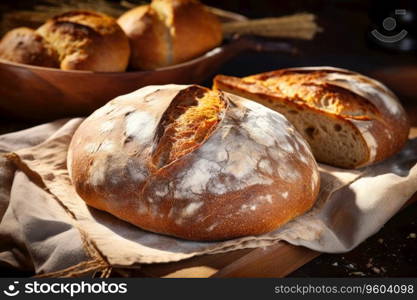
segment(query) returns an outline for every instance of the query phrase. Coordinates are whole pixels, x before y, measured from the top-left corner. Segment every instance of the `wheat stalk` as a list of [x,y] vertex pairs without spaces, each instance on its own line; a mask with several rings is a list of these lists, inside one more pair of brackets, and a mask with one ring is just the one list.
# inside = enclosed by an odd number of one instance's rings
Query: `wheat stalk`
[[224,23],[223,26],[223,32],[224,36],[229,36],[234,34],[247,35],[254,35],[268,37],[291,38],[311,40],[321,29],[316,23],[314,14],[302,13],[289,16],[248,20]]

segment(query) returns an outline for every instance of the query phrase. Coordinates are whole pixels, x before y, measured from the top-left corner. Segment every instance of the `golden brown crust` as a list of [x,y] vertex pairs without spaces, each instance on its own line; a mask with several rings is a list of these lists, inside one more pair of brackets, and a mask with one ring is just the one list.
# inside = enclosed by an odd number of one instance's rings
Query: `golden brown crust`
[[222,40],[222,34],[221,25],[217,17],[206,9],[200,2],[193,0],[153,0],[152,5],[155,9],[159,8],[163,12],[168,27],[171,31],[172,39],[172,64],[184,62],[198,56],[219,45]]
[[22,28],[17,28],[10,31],[4,36],[0,42],[0,58],[8,61],[25,64],[48,67],[59,67],[58,55],[42,37],[33,30],[29,28],[21,27]]
[[146,70],[155,69],[162,66],[169,65],[169,59],[168,54],[170,50],[167,38],[168,33],[163,22],[160,21],[155,11],[151,9],[149,5],[144,5],[132,9],[122,15],[117,21],[128,37],[132,51],[129,64],[132,69],[142,69]]
[[152,162],[156,168],[160,168],[170,163],[191,152],[201,145],[211,134],[219,122],[225,106],[225,100],[219,97],[218,93],[202,89],[197,86],[188,90],[187,94],[180,97],[176,97],[177,102],[173,102],[164,114],[160,122],[160,131],[157,145],[152,154]]
[[[207,10],[202,4],[197,1],[191,0],[153,0],[151,4],[135,8],[122,15],[118,20],[120,25],[129,37],[132,49],[132,55],[130,63],[132,68],[149,69],[154,69],[184,62],[198,56],[219,45],[222,40],[222,34],[221,25],[217,17]],[[154,53],[151,50],[155,49]]]
[[108,16],[94,12],[86,11],[72,11],[57,16],[49,20],[36,31],[55,49],[59,56],[61,70],[85,70],[109,72],[124,71],[127,66],[130,53],[130,49],[128,40],[126,36],[114,19]]
[[[226,106],[220,110],[220,120],[213,129],[209,127],[202,141],[197,141],[191,151],[156,169],[150,161],[162,138],[157,137],[165,132],[166,125],[163,121],[166,112],[172,111],[174,105],[186,103],[178,100],[195,95],[199,90],[204,94],[209,92],[205,87],[169,85],[147,87],[130,94],[119,97],[98,110],[83,122],[74,135],[69,148],[67,164],[72,181],[79,195],[91,206],[108,212],[120,218],[147,230],[193,240],[219,240],[248,235],[255,235],[274,230],[312,207],[319,191],[319,177],[316,163],[305,141],[281,115],[254,102],[232,95],[217,93]],[[186,117],[182,122],[195,121],[194,117]]]
[[255,98],[262,98],[271,101],[308,109],[318,113],[344,120],[347,124],[361,133],[363,140],[368,146],[368,158],[353,167],[358,167],[383,160],[397,152],[402,148],[408,138],[409,126],[406,114],[395,95],[379,82],[359,74],[347,70],[328,67],[310,67],[306,68],[293,68],[274,71],[255,75],[240,79],[240,78],[218,75],[214,80],[214,86],[219,89],[227,91],[256,100]]

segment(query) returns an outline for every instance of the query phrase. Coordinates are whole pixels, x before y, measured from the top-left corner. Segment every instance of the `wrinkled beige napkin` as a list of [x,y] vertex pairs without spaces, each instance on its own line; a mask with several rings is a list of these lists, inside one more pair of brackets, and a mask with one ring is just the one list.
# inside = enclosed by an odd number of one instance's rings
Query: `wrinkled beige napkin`
[[37,274],[48,273],[57,276],[79,275],[96,270],[105,271],[112,267],[135,267],[141,264],[177,261],[198,255],[271,245],[280,240],[324,252],[339,252],[348,251],[380,229],[404,204],[417,190],[417,139],[410,140],[402,152],[382,163],[358,170],[344,170],[321,165],[321,189],[318,201],[312,210],[292,221],[280,229],[260,236],[253,236],[218,242],[192,242],[145,231],[118,219],[107,213],[88,207],[76,193],[70,181],[66,167],[67,149],[72,135],[83,119],[61,120],[18,132],[0,136],[0,170],[0,262],[21,269],[34,270]]

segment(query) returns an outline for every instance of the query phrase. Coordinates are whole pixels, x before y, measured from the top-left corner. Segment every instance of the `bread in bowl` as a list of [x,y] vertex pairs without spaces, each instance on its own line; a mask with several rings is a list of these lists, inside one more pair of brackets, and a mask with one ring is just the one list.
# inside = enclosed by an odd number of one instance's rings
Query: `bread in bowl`
[[75,133],[69,147],[67,164],[72,182],[78,194],[88,205],[108,212],[143,229],[186,239],[203,241],[220,240],[249,235],[256,235],[271,231],[310,209],[315,202],[319,189],[319,175],[316,163],[307,144],[282,115],[255,102],[236,96],[213,91],[196,85],[167,85],[146,87],[129,94],[118,97],[96,111],[82,123]]
[[388,88],[378,81],[357,73],[343,69],[328,67],[305,67],[284,69],[241,78],[221,75],[216,76],[214,80],[214,88],[238,95],[258,102],[285,115],[287,118],[308,141],[317,160],[331,165],[346,168],[359,168],[386,159],[400,150],[408,139],[409,125],[405,111],[396,97]]
[[222,40],[222,31],[220,22],[215,15],[210,12],[199,2],[195,0],[153,0],[149,5],[145,5],[134,8],[119,17],[118,22],[129,38],[132,52],[130,63],[131,69],[139,69],[150,70],[184,62],[196,57],[219,45]]
[[56,68],[59,67],[59,62],[58,55],[54,48],[39,35],[35,30],[24,27],[20,27],[10,31],[4,36],[0,42],[0,59],[17,63],[48,67]]
[[39,66],[59,68],[63,70],[87,70],[101,72],[120,72],[126,70],[130,55],[130,48],[128,39],[114,18],[93,11],[70,11],[54,17],[46,22],[36,30],[25,28],[14,29],[5,35],[0,43],[0,58],[14,62]]
[[55,49],[59,56],[61,70],[87,70],[103,72],[116,72],[125,71],[128,64],[130,53],[130,47],[127,37],[117,23],[115,19],[100,13],[89,11],[72,11],[57,16],[49,20],[43,25],[37,29],[37,33],[39,34]]

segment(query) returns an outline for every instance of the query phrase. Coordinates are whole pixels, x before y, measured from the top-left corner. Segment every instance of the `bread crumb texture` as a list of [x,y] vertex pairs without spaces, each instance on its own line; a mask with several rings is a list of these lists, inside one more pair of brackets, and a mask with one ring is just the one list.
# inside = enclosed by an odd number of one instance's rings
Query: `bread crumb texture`
[[190,152],[201,144],[212,132],[220,120],[220,116],[225,107],[224,101],[220,98],[218,93],[213,91],[198,89],[194,89],[189,92],[178,95],[165,114],[162,124],[162,129],[163,133],[156,151],[152,158],[155,166],[159,168],[176,160]]
[[401,149],[407,139],[409,126],[405,112],[395,95],[382,84],[374,80],[356,73],[341,69],[326,67],[308,67],[279,70],[241,78],[220,75],[215,78],[215,87],[219,89],[251,99],[283,114],[305,138],[309,143],[317,160],[321,162],[340,167],[349,168],[361,167],[386,158]]

